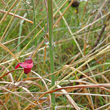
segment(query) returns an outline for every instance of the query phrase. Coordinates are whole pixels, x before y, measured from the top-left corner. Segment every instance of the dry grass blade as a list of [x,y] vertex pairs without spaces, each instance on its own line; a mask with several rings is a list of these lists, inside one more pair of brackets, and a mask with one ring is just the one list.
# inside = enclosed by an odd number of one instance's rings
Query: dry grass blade
[[[67,91],[63,89],[61,91],[64,93],[70,103],[73,107],[74,108],[77,110],[81,110],[80,109],[73,99],[71,98],[69,94],[67,94]],[[57,85],[58,88],[63,88],[61,86]]]
[[4,108],[5,110],[9,110],[7,108],[1,100],[0,99],[0,103]]
[[[33,24],[33,21],[30,20],[25,18],[25,17],[20,16],[16,14],[10,12],[7,14],[18,18],[26,21],[32,24]],[[1,10],[0,10],[1,13],[5,13],[6,15],[7,11]]]
[[11,70],[13,71],[10,71],[6,73],[1,76],[0,75],[0,80],[10,73],[15,71],[16,70]]
[[108,87],[110,88],[110,84],[92,84],[88,85],[82,85],[72,86],[64,87],[56,89],[49,91],[46,92],[39,97],[39,99],[43,97],[44,95],[53,93],[60,90],[65,89],[63,90],[74,88],[95,88]]
[[[39,105],[39,107],[42,109],[41,105],[39,103],[36,104],[36,103],[34,103],[27,98],[20,95],[19,94],[13,92],[5,88],[5,87],[0,87],[1,90],[4,90],[12,94],[13,94],[23,99],[24,99],[32,104],[38,106]],[[38,105],[37,104],[38,104]]]
[[[72,67],[69,67],[74,71],[75,70],[82,74],[84,76],[91,81],[96,84],[99,84],[97,82],[85,74],[79,70],[76,69]],[[107,91],[110,91],[106,88],[101,88]],[[66,66],[68,67],[67,64]]]
[[[100,51],[100,52],[93,56],[88,59],[88,57],[86,60],[82,65],[77,68],[78,69],[80,69],[91,61],[95,58],[109,51],[110,51],[110,45],[108,45],[108,46]],[[75,71],[76,73],[76,70],[73,71],[66,76],[61,80],[60,81],[60,82],[59,82],[49,89],[51,90],[56,87],[56,85],[60,84],[60,83],[71,76]]]
[[64,15],[68,9],[74,1],[75,0],[71,0],[71,2],[70,3],[61,15],[57,20],[53,26],[54,27],[55,27]]
[[[46,89],[48,90],[48,87],[44,79],[42,79],[42,78],[39,74],[34,71],[31,71],[40,78],[44,84]],[[35,105],[30,104],[23,109],[24,110],[29,110],[31,108],[35,107]],[[49,101],[51,102],[51,96],[49,94]],[[33,102],[36,103],[36,101]],[[50,103],[50,104],[51,104],[52,103]]]
[[73,33],[73,35],[77,35],[77,34],[91,26],[96,23],[103,19],[109,15],[110,15],[110,12],[108,12],[108,13],[99,18],[95,21],[93,21],[93,22],[89,24],[77,31],[78,32]]
[[9,54],[13,56],[17,61],[18,62],[20,62],[16,56],[16,55],[13,54],[6,46],[1,43],[0,42],[0,47],[2,47],[5,51],[9,52]]
[[37,47],[32,54],[32,57],[34,57],[38,51],[44,43],[44,39]]
[[[76,103],[75,102],[70,96],[67,92],[66,90],[61,90],[64,95],[65,93],[65,95],[70,103],[73,107],[74,108],[77,110],[81,110],[80,109]],[[28,110],[33,107],[35,106],[29,105],[23,110]],[[59,85],[56,86],[59,88],[61,88],[61,86]],[[52,82],[50,80],[47,81]],[[70,91],[74,89],[72,89],[70,90],[69,88]],[[46,99],[49,100],[49,98]],[[33,72],[36,74],[34,71]],[[42,78],[42,80],[43,80],[43,79]],[[44,84],[45,84],[45,83],[44,82]],[[44,94],[45,94],[45,93],[44,92]],[[59,96],[59,95],[58,94],[58,96]],[[34,103],[35,103],[35,102],[34,101]]]
[[7,6],[7,5],[4,0],[2,0],[0,1],[4,4],[3,5]]
[[4,21],[8,14],[11,10],[16,4],[19,0],[15,0],[15,1],[9,9],[5,14],[0,21],[0,24]]
[[103,109],[108,106],[110,107],[110,103],[108,103],[94,110],[103,110],[101,109],[106,110],[110,110],[108,109]]
[[[72,31],[69,26],[65,18],[63,17],[65,16],[62,17],[64,21],[66,26],[67,26],[67,28],[72,37],[74,41],[77,46],[77,47],[79,50],[82,56],[83,58],[84,56],[84,55],[80,47],[80,46],[77,41],[75,37],[76,36],[72,36],[73,35]],[[91,100],[91,97],[88,97],[89,101],[91,103],[90,106],[91,104],[93,109],[93,104]],[[90,70],[90,66],[87,64],[88,67],[92,75],[93,75],[92,71]],[[60,15],[62,15],[61,11],[59,11]],[[54,0],[54,2],[55,4],[57,8],[58,8],[55,2]],[[72,2],[72,1],[71,0],[71,2]],[[71,4],[71,3],[70,2],[70,4]]]

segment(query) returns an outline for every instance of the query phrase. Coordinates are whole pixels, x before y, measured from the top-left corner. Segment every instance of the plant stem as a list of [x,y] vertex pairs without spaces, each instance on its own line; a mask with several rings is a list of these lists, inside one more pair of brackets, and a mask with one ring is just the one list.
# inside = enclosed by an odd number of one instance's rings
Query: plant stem
[[[21,41],[21,37],[23,29],[23,24],[24,20],[21,20],[20,24],[19,33],[18,46],[19,44],[17,51],[18,52],[20,52],[20,45],[19,45]],[[27,14],[25,12],[24,16],[25,18]]]
[[[49,44],[50,58],[50,68],[52,74],[54,71],[54,65],[53,52],[53,13],[52,4],[52,0],[48,0],[48,24],[49,38]],[[55,99],[55,96],[56,95],[52,94],[52,102],[53,106],[52,106],[54,110]],[[56,85],[55,84],[55,78],[53,74],[51,78],[52,86]]]
[[[33,11],[33,15],[34,25],[34,29],[36,26],[36,20],[35,7],[35,2],[36,1],[32,0]],[[38,68],[40,68],[39,61],[39,56],[37,52],[37,57],[36,55],[37,59],[37,63],[38,61],[37,66],[38,73],[40,73],[40,69]],[[36,48],[38,44],[38,39],[35,40]],[[36,32],[35,30],[34,35]]]

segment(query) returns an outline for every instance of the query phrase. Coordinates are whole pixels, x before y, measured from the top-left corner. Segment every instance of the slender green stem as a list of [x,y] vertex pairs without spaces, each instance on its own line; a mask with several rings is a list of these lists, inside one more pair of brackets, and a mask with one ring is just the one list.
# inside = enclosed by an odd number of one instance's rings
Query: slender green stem
[[[34,25],[34,29],[36,26],[36,20],[35,7],[35,2],[36,1],[32,0],[33,11],[33,15]],[[36,58],[37,56],[37,63],[38,61],[37,65],[38,69],[37,67],[38,73],[40,73],[40,69],[38,68],[40,68],[39,61],[39,57],[38,52]],[[36,41],[35,39],[36,48],[38,44],[38,39]],[[37,31],[33,32],[36,33],[36,32]]]
[[35,7],[34,0],[32,0],[33,12],[34,25],[35,28],[36,25],[36,20],[35,11]]
[[[20,47],[19,43],[20,45],[21,39],[22,32],[23,24],[24,20],[21,20],[20,25],[19,34],[18,45],[19,45],[17,50],[17,52],[20,52]],[[24,16],[25,18],[27,14],[25,12]]]
[[[50,65],[51,73],[55,72],[54,71],[54,64],[53,51],[53,13],[52,4],[52,0],[48,0],[48,24],[49,38],[49,44],[50,58]],[[56,85],[55,84],[55,79],[54,75],[52,75],[51,82],[52,82],[52,86]],[[52,94],[52,103],[54,107],[55,101],[55,96],[56,95]],[[54,109],[54,108],[53,107],[53,109]]]

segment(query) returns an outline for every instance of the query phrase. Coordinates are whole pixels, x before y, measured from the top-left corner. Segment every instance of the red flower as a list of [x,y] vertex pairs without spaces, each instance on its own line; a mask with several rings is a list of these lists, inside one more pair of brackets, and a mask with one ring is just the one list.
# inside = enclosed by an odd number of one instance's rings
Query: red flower
[[20,67],[24,68],[24,73],[28,74],[31,70],[33,66],[33,63],[32,58],[29,57],[29,58],[24,61],[25,62],[18,63],[15,67],[16,70],[19,66]]

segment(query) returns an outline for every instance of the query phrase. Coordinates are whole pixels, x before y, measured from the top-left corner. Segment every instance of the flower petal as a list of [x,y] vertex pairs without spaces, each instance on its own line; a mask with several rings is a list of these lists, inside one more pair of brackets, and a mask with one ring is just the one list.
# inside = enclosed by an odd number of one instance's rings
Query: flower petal
[[25,62],[26,63],[30,64],[33,63],[32,59],[30,58],[28,59],[26,59]]
[[27,64],[27,68],[32,68],[33,67],[33,63],[29,64]]
[[27,68],[27,63],[23,62],[23,63],[18,64],[23,68]]
[[31,70],[31,68],[24,68],[24,73],[28,74]]
[[32,58],[29,57],[29,58],[25,60],[25,61],[18,64],[15,68],[16,70],[19,66],[20,67],[24,68],[24,73],[28,74],[31,70],[33,66],[33,63]]
[[20,63],[16,65],[15,68],[16,70],[20,65]]

